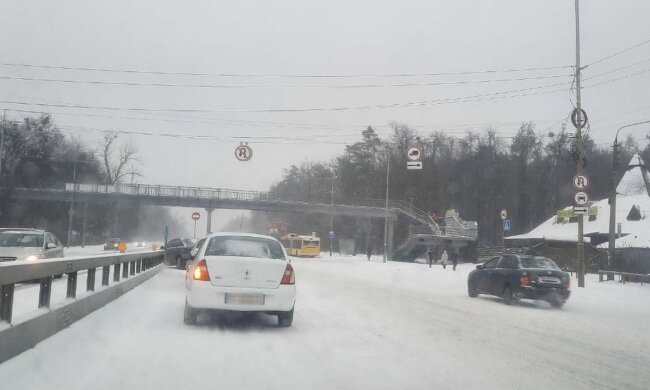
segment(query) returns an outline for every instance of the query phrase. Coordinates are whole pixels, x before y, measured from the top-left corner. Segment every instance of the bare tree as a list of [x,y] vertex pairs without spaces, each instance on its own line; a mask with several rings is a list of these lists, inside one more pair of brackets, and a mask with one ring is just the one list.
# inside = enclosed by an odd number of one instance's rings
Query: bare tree
[[117,155],[115,155],[116,142],[118,135],[114,133],[109,133],[105,135],[103,144],[100,153],[104,164],[104,168],[106,172],[106,183],[111,185],[119,183],[123,177],[130,175],[141,176],[141,174],[133,169],[127,170],[129,164],[139,161],[137,148],[130,140],[117,147]]

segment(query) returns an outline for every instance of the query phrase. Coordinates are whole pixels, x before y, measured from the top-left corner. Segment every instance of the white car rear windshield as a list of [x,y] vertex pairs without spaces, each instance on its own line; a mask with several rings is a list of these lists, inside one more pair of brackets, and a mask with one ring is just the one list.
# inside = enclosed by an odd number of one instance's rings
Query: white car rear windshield
[[277,259],[284,259],[284,254],[281,245],[275,241],[263,238],[239,236],[220,236],[211,238],[206,248],[205,256],[232,256]]

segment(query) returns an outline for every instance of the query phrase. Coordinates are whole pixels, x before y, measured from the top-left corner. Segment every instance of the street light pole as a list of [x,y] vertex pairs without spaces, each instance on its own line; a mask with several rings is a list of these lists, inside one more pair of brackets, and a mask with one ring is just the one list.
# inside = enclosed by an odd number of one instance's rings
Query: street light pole
[[390,151],[387,155],[387,160],[386,183],[386,188],[385,211],[385,216],[384,237],[384,241],[383,262],[387,262],[388,252],[387,254],[388,248],[388,218],[389,196],[389,189],[390,167]]
[[74,212],[74,207],[76,191],[76,175],[77,163],[78,153],[75,156],[73,167],[73,190],[72,199],[70,204],[68,225],[67,238],[66,245],[67,243],[68,249],[71,245],[71,241],[72,227]]
[[[575,70],[576,94],[576,143],[578,156],[577,167],[577,174],[580,175],[584,174],[584,155],[582,133],[582,125],[581,88],[580,42],[579,15],[579,0],[575,0],[575,25],[576,31],[575,35],[576,41],[576,66]],[[578,214],[578,235],[577,254],[578,262],[577,266],[578,286],[583,288],[585,284],[585,266],[584,229],[584,223],[583,214]]]
[[609,239],[608,248],[609,256],[608,269],[611,265],[611,261],[614,259],[615,251],[615,247],[616,213],[616,194],[617,184],[616,177],[618,165],[618,161],[617,156],[620,151],[620,146],[618,143],[618,137],[621,130],[635,126],[645,124],[649,124],[650,120],[641,121],[622,126],[617,130],[613,146],[612,159],[611,191],[610,194],[610,209],[609,232]]
[[[330,232],[331,232],[335,231],[333,229],[333,217],[334,195],[334,172],[332,169],[331,174],[332,174],[331,179],[331,195],[330,228]],[[329,250],[329,256],[332,257],[333,247],[333,238],[330,233],[329,240],[330,247]]]

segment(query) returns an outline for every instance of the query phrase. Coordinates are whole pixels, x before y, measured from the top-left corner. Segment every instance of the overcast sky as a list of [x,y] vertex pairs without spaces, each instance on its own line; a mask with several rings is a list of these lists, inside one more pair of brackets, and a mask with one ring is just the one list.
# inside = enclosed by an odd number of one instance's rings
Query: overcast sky
[[[466,129],[482,130],[492,125],[502,135],[511,135],[522,121],[534,120],[540,130],[558,128],[572,108],[569,88],[575,56],[574,4],[573,0],[401,1],[271,1],[37,1],[3,1],[0,29],[0,99],[9,119],[19,119],[28,114],[14,110],[48,111],[65,132],[97,146],[102,135],[87,130],[100,129],[221,137],[218,141],[120,134],[120,140],[132,139],[141,152],[141,183],[219,187],[265,190],[281,176],[283,167],[309,160],[329,160],[343,150],[343,144],[358,139],[361,130],[370,124],[386,135],[390,121],[407,123],[423,133],[441,129],[460,137]],[[649,87],[650,49],[650,43],[584,69],[583,103],[591,122],[591,135],[600,143],[611,143],[616,127],[637,120],[650,119]],[[650,3],[646,0],[588,0],[581,3],[582,60],[585,65],[650,39]],[[163,75],[32,68],[5,65],[19,64],[208,74],[204,75]],[[246,163],[235,161],[233,152],[240,141],[234,137],[249,137],[255,158]],[[177,110],[144,112],[27,105],[16,102],[29,103]],[[182,87],[64,83],[43,80],[176,84]],[[398,77],[255,77],[249,75],[337,75],[360,76],[402,74]],[[461,72],[551,67],[555,69],[494,73],[457,74]],[[444,99],[477,96],[481,97],[450,102]],[[417,76],[442,72],[456,73],[442,76]],[[267,111],[263,110],[318,109],[311,111]],[[22,77],[42,80],[15,80],[6,77]],[[507,94],[484,96],[505,91],[520,91]]]

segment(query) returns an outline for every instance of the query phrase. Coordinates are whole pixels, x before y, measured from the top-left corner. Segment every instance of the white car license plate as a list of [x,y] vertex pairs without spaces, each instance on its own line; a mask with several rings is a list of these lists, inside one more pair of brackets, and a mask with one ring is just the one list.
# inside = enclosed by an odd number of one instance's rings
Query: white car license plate
[[225,303],[228,304],[251,305],[263,305],[265,301],[265,296],[262,294],[233,294],[225,293]]

